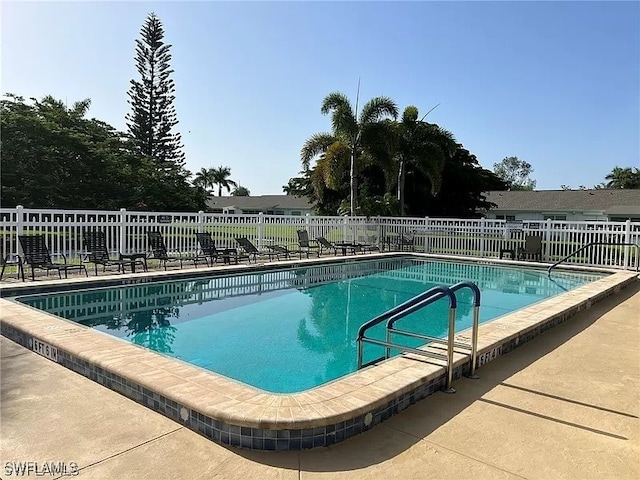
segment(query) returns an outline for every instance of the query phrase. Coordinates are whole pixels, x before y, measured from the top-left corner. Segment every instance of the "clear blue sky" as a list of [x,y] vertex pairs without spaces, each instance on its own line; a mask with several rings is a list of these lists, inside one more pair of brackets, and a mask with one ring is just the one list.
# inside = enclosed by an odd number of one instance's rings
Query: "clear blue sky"
[[31,98],[50,94],[69,102],[91,97],[91,115],[124,130],[129,80],[135,77],[134,44],[147,14],[154,10],[165,26],[166,42],[172,44],[177,113],[190,171],[221,165],[230,166],[233,179],[250,189],[252,195],[282,193],[282,186],[301,170],[299,155],[302,144],[313,133],[330,130],[330,119],[320,114],[321,101],[329,92],[340,91],[355,99],[357,83],[361,77],[361,100],[384,94],[395,100],[401,109],[413,103],[424,113],[437,104],[441,105],[427,117],[448,130],[489,169],[506,156],[516,156],[532,164],[538,189],[558,189],[561,184],[590,187],[601,182],[614,166],[640,167],[640,2],[205,2],[45,2],[2,2],[2,90]]

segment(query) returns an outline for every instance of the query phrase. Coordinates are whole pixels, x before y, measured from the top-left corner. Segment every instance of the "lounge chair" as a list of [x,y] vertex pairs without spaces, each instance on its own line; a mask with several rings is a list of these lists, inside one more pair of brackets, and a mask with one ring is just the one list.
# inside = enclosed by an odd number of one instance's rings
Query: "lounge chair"
[[130,265],[133,273],[137,263],[147,272],[147,267],[145,259],[141,258],[121,259],[123,258],[115,259],[110,258],[107,246],[106,236],[104,232],[100,230],[84,230],[83,235],[84,247],[86,251],[86,262],[94,264],[96,277],[98,274],[98,265],[103,265],[103,273],[107,266],[117,266],[119,272],[125,273],[125,266]]
[[323,237],[317,237],[316,240],[318,242],[320,249],[320,254],[322,254],[325,249],[330,251],[333,250],[333,254],[337,256],[337,251],[338,247],[337,247],[332,243],[330,241]]
[[[213,240],[210,232],[200,232],[195,234],[200,247],[200,251],[208,266],[214,265],[220,258],[225,264],[229,264],[233,258],[234,264],[238,264],[238,257],[239,255],[237,249],[233,248],[217,249]],[[244,256],[244,258],[248,258],[248,256]]]
[[286,259],[290,259],[292,254],[298,254],[301,260],[304,254],[308,259],[308,252],[303,250],[295,249],[291,249],[285,246],[277,245],[267,245],[267,249],[268,249],[278,254],[278,258],[283,257]]
[[396,240],[395,245],[398,251],[415,251],[415,236],[414,232],[406,232],[400,234]]
[[151,255],[147,258],[159,260],[160,265],[164,265],[164,269],[167,270],[167,262],[178,262],[181,269],[184,261],[192,261],[195,267],[197,267],[198,256],[169,255],[164,239],[160,231],[147,231],[148,245],[149,250],[151,250]]
[[[24,282],[24,271],[22,263],[22,259],[17,255],[7,254],[5,255],[3,246],[0,242],[0,262],[2,267],[0,274],[0,279],[1,281],[7,266],[17,266],[18,278],[21,278]],[[10,258],[13,256],[17,258],[14,259]]]
[[374,244],[366,243],[358,243],[357,245],[360,251],[364,253],[370,252],[368,253],[370,253],[374,251],[380,252],[382,251],[380,245],[378,244],[372,243]]
[[308,231],[303,229],[301,230],[297,230],[298,239],[298,243],[302,252],[306,253],[307,258],[311,252],[314,252],[319,258],[320,254],[320,247],[317,243],[312,245],[309,236]]
[[339,248],[344,256],[349,252],[356,254],[356,250],[360,248],[358,244],[348,243],[339,243],[335,244],[329,241],[323,237],[317,237],[316,240],[320,247],[320,253],[321,255],[324,249],[333,250],[334,255],[338,255],[337,254]]
[[31,278],[35,281],[35,269],[47,270],[47,276],[50,270],[57,270],[60,279],[62,277],[61,272],[65,272],[65,278],[68,278],[68,272],[76,270],[80,272],[83,271],[88,278],[88,273],[84,264],[68,264],[65,254],[61,254],[63,258],[64,263],[54,263],[51,258],[51,255],[47,246],[44,235],[19,235],[19,240],[23,253],[22,257],[26,265],[30,266],[31,270]]
[[526,235],[525,238],[525,246],[518,249],[518,259],[525,259],[528,257],[540,261],[542,260],[542,235]]
[[255,264],[258,257],[267,257],[270,262],[274,257],[278,259],[281,254],[273,250],[269,251],[260,251],[248,238],[244,237],[236,237],[235,240],[241,246],[242,252],[246,257],[250,261],[252,257]]
[[267,245],[266,248],[271,252],[275,253],[277,259],[284,258],[285,260],[291,258],[291,253],[292,253],[287,247],[278,245]]

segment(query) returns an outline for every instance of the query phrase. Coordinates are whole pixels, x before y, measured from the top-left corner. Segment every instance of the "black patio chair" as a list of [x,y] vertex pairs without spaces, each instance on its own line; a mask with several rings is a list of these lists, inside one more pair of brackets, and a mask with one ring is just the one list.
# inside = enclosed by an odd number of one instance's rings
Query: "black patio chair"
[[[17,266],[18,278],[21,278],[24,282],[24,271],[23,267],[22,260],[19,255],[11,254],[5,254],[3,245],[4,244],[0,243],[0,262],[2,267],[0,274],[0,281],[4,275],[7,266]],[[12,259],[13,256],[16,259]]]
[[349,252],[355,255],[356,251],[360,247],[356,244],[352,243],[333,243],[328,240],[324,237],[317,237],[316,240],[320,247],[320,254],[322,254],[324,249],[333,250],[335,256],[339,249],[344,256]]
[[281,254],[273,250],[267,251],[260,251],[248,238],[244,237],[236,237],[235,239],[241,248],[243,253],[250,262],[252,257],[255,264],[258,257],[267,257],[270,262],[274,257],[278,259]]
[[525,242],[524,246],[518,249],[518,259],[525,259],[528,257],[532,258],[535,260],[542,261],[542,235],[526,235],[525,238]]
[[310,253],[314,252],[319,258],[320,254],[320,245],[316,244],[312,244],[307,230],[301,229],[302,230],[297,230],[298,242],[300,249],[301,250],[306,253],[308,258]]
[[281,256],[285,259],[291,259],[291,254],[295,254],[299,255],[299,258],[302,259],[304,254],[308,259],[308,252],[302,250],[296,249],[290,249],[289,247],[280,245],[267,245],[267,249],[268,249],[278,254],[278,260]]
[[19,240],[23,253],[22,257],[25,264],[31,268],[31,278],[35,281],[35,269],[47,270],[47,277],[50,270],[55,270],[59,273],[59,278],[63,278],[61,272],[65,272],[65,278],[68,278],[68,272],[76,270],[80,272],[83,271],[88,278],[88,273],[84,264],[68,264],[65,254],[61,254],[63,258],[64,263],[54,263],[51,258],[51,255],[47,246],[44,235],[19,235]]
[[135,272],[135,265],[139,264],[147,272],[147,265],[145,259],[139,258],[121,259],[123,258],[114,259],[110,258],[107,246],[106,234],[102,230],[84,230],[83,235],[84,247],[86,251],[86,263],[94,263],[95,275],[98,276],[98,265],[103,265],[103,273],[108,266],[118,266],[118,272],[125,273],[125,266],[130,265],[132,272]]
[[337,251],[338,247],[337,247],[331,242],[324,237],[317,237],[316,240],[318,243],[320,247],[320,254],[322,254],[325,249],[330,251],[333,250],[333,254],[337,256]]
[[192,261],[195,267],[197,267],[198,256],[169,255],[166,245],[161,232],[153,230],[154,231],[147,231],[148,247],[151,253],[148,259],[152,259],[159,260],[161,266],[164,266],[165,272],[167,269],[167,262],[178,262],[181,269],[184,261]]
[[402,251],[415,251],[415,232],[406,232],[400,234],[396,240],[396,246],[397,250]]
[[200,251],[208,266],[214,265],[220,259],[226,264],[230,264],[232,259],[236,265],[238,263],[239,256],[242,258],[248,258],[248,256],[238,252],[236,248],[230,248],[218,249],[215,245],[210,232],[199,232],[195,234],[199,245],[200,245]]
[[358,248],[361,252],[366,253],[368,252],[371,253],[375,251],[380,252],[382,252],[382,248],[379,243],[375,243],[375,240],[374,243],[359,243],[357,244]]
[[291,254],[290,250],[286,247],[278,245],[267,245],[266,247],[268,251],[275,253],[276,257],[278,260],[282,258],[286,259],[290,259],[290,254]]

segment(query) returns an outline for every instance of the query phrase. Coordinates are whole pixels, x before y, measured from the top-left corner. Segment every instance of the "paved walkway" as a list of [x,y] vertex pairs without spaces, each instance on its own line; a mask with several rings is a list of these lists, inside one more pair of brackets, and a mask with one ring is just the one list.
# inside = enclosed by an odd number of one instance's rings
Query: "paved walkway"
[[[640,475],[640,286],[636,285],[597,305],[479,370],[481,380],[456,380],[457,394],[437,393],[367,432],[335,446],[300,452],[254,452],[222,447],[128,399],[43,358],[1,337],[0,479],[17,477],[13,462],[57,462],[76,463],[79,467],[78,478],[87,479],[326,479],[514,479],[639,479]],[[31,474],[31,478],[57,478],[49,475]]]

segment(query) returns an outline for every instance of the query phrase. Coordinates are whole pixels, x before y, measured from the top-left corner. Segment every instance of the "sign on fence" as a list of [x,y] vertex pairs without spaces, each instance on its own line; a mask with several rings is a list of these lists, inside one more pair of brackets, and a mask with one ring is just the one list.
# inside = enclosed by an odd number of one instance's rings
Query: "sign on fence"
[[509,220],[505,222],[505,229],[511,232],[521,232],[523,228],[523,221],[521,220]]
[[523,220],[507,220],[504,225],[504,235],[505,239],[510,239],[513,233],[518,233],[522,232],[523,226]]
[[172,216],[170,215],[158,215],[157,218],[158,223],[168,224],[172,223]]

